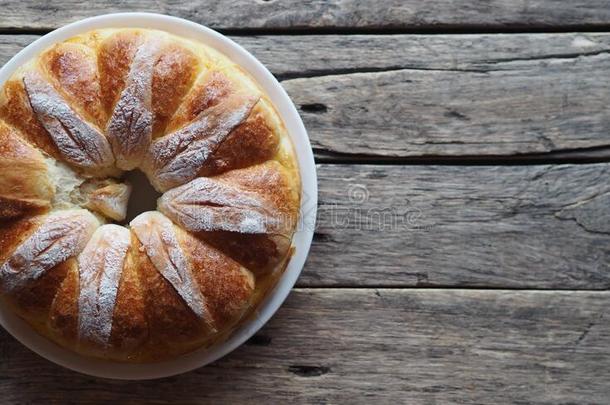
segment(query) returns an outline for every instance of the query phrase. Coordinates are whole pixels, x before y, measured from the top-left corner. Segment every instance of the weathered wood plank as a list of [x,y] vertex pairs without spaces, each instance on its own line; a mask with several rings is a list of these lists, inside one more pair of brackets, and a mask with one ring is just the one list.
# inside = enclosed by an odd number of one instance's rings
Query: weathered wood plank
[[[438,70],[470,70],[481,71],[497,69],[499,64],[518,61],[542,61],[555,58],[580,58],[610,52],[610,33],[574,33],[570,34],[486,34],[464,35],[304,35],[230,36],[233,40],[245,47],[259,59],[279,78],[293,78],[334,74],[407,69]],[[36,35],[0,35],[0,65],[5,63],[17,52],[40,36]]]
[[610,52],[610,33],[575,33],[571,34],[528,34],[424,35],[365,35],[239,36],[231,38],[252,52],[275,74],[281,78],[291,78],[406,69],[439,70],[467,70],[482,71],[500,69],[502,63],[520,61],[542,61],[555,58],[575,58]]
[[610,54],[600,54],[589,57],[501,63],[496,69],[479,71],[403,69],[377,73],[364,73],[289,80],[282,83],[300,109],[317,149],[346,155],[405,156],[507,155],[610,146]]
[[206,0],[179,2],[172,0],[160,0],[153,2],[143,0],[109,1],[96,0],[85,3],[74,0],[65,0],[49,2],[30,0],[16,2],[4,0],[0,4],[2,10],[1,29],[51,29],[86,17],[113,12],[144,11],[175,15],[219,29],[241,30],[246,29],[345,29],[380,30],[384,29],[412,31],[481,29],[492,30],[546,29],[557,27],[597,27],[610,23],[610,10],[607,0],[580,0],[576,1],[532,0],[525,2],[509,2],[494,0],[482,2],[433,0],[422,2],[415,0],[382,0],[378,1],[342,0],[320,1],[309,0],[265,1],[234,0],[230,4]]
[[[399,157],[513,156],[517,154],[551,153],[568,159],[571,153],[586,157],[610,156],[610,152],[590,149],[610,147],[610,34],[530,34],[526,35],[396,36],[291,36],[235,37],[281,77],[316,76],[284,81],[284,85],[300,109],[318,156],[331,158],[368,157],[378,158]],[[0,61],[4,62],[35,36],[0,36]]]
[[19,51],[32,42],[40,37],[40,35],[0,35],[0,65],[4,65],[12,57]]
[[299,281],[300,286],[413,286],[467,286],[578,289],[606,289],[610,287],[610,164],[539,166],[384,166],[323,164],[318,166],[319,186],[319,211],[316,237],[304,271]]
[[254,339],[227,357],[210,366],[185,375],[164,380],[135,383],[103,380],[77,375],[38,358],[3,333],[1,338],[0,391],[4,402],[53,403],[58,402],[101,403],[116,400],[157,403],[181,403],[201,401],[232,403],[274,402],[307,403],[370,403],[375,400],[384,403],[526,403],[530,404],[585,403],[605,403],[610,395],[608,382],[610,366],[610,325],[604,319],[610,300],[609,292],[540,292],[433,290],[383,290],[324,289],[294,291],[279,312]]

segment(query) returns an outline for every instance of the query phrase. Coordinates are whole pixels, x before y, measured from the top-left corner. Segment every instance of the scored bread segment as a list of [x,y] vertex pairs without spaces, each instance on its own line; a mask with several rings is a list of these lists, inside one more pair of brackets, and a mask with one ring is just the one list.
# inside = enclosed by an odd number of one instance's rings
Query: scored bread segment
[[193,51],[175,43],[170,42],[163,45],[163,49],[158,53],[158,57],[154,67],[152,83],[152,106],[154,113],[153,138],[161,136],[165,133],[167,124],[172,117],[185,96],[191,88],[198,75],[204,68],[202,61],[197,57]]
[[132,62],[125,82],[125,86],[114,108],[106,129],[106,133],[110,141],[116,159],[116,163],[119,168],[125,170],[131,170],[138,166],[149,146],[152,138],[153,122],[152,99],[152,87],[154,63],[160,48],[159,41],[148,37],[138,47]]
[[194,121],[175,132],[155,140],[151,146],[145,168],[151,182],[156,189],[164,191],[194,179],[207,160],[235,127],[247,118],[259,98],[238,94],[229,97],[218,104],[203,111]]
[[249,117],[232,131],[217,149],[204,164],[199,172],[200,176],[214,176],[230,170],[240,169],[262,163],[272,159],[277,153],[279,146],[279,137],[269,124],[271,112],[266,108],[265,103],[262,99],[255,107]]
[[276,161],[271,161],[244,169],[233,170],[211,178],[199,178],[190,183],[167,192],[158,200],[158,209],[176,223],[242,264],[257,275],[267,274],[277,269],[290,253],[291,238],[296,225],[300,198],[297,190],[294,189],[290,171]]
[[43,152],[51,156],[56,159],[61,159],[62,155],[54,141],[38,119],[30,104],[23,80],[22,72],[18,72],[5,84],[0,95],[0,117],[7,123],[19,131],[19,135],[25,139],[28,143],[37,147]]
[[[252,110],[247,119],[233,129],[218,147],[202,165],[198,174],[204,176],[219,174],[226,171],[246,167],[272,159],[278,150],[280,134],[283,130],[283,125],[279,121],[273,107],[265,97],[261,97]],[[257,93],[249,87],[234,79],[238,69],[225,69],[224,71],[210,70],[200,77],[198,81],[187,95],[167,126],[168,132],[173,132],[196,119],[203,111],[215,106],[235,93]]]
[[104,135],[99,130],[79,116],[52,86],[36,71],[27,71],[23,79],[30,103],[38,119],[50,135],[62,156],[66,161],[88,172],[94,172],[98,175],[107,173],[112,167],[114,160],[110,145]]
[[186,257],[179,244],[172,222],[163,215],[157,212],[146,212],[135,218],[130,224],[146,253],[157,270],[168,280],[195,315],[203,320],[213,329],[204,298],[193,277],[193,271]]
[[173,116],[170,121],[167,128],[168,132],[173,132],[189,123],[195,119],[205,110],[217,104],[230,94],[235,92],[235,87],[228,77],[220,72],[215,70],[211,70],[200,76],[198,81],[194,85],[190,92],[186,96]]
[[[92,34],[97,57],[97,61],[100,78],[101,101],[107,115],[111,114],[118,99],[125,86],[126,79],[135,54],[142,41],[142,33],[138,30],[125,29],[114,32],[99,31]],[[99,35],[101,37],[100,42],[96,42]]]
[[79,254],[99,224],[98,220],[86,210],[66,210],[49,214],[37,230],[27,239],[20,244],[0,268],[0,289],[5,293],[9,293],[31,281],[36,280],[48,270],[72,257]]
[[19,137],[15,131],[0,120],[0,218],[4,219],[18,217],[24,214],[38,211],[49,208],[54,195],[54,189],[42,154]]
[[216,177],[199,177],[184,185],[167,191],[158,201],[158,209],[174,221],[191,232],[213,231],[226,231],[249,234],[289,234],[294,228],[295,218],[293,212],[296,201],[289,189],[284,169],[277,163],[268,163],[244,169],[231,171]]
[[96,126],[100,128],[104,127],[108,116],[102,105],[102,101],[98,66],[95,50],[81,43],[65,42],[55,45],[41,55],[39,63],[40,70],[49,78],[51,83],[76,110],[87,119],[91,119]]
[[[145,296],[148,331],[147,343],[171,351],[180,350],[180,345],[189,345],[202,339],[209,339],[219,332],[225,331],[239,319],[251,306],[251,302],[255,289],[255,281],[253,275],[237,262],[199,239],[175,226],[161,214],[152,212],[142,214],[132,222],[132,230],[136,237],[133,252],[139,252],[132,268],[137,269],[140,285]],[[191,294],[198,294],[203,301],[205,310],[203,319],[193,308]],[[189,292],[185,291],[181,281],[175,282],[179,276],[187,280]],[[150,236],[140,239],[141,235],[152,235],[152,244]],[[173,267],[168,273],[167,267]]]
[[159,200],[159,210],[186,229],[193,232],[208,231],[229,231],[243,233],[272,233],[281,230],[282,226],[277,210],[271,202],[267,201],[259,194],[210,178],[199,177],[182,186],[173,189],[165,193]]
[[238,319],[250,306],[255,286],[255,279],[251,272],[228,256],[190,234],[179,230],[177,234],[179,242],[194,271],[194,278],[205,299],[210,316],[216,330],[223,330]]
[[79,278],[80,282],[78,305],[79,310],[78,323],[79,339],[103,345],[107,344],[111,334],[113,314],[120,280],[127,252],[130,246],[130,233],[125,227],[111,225],[104,225],[97,229],[84,249],[78,257]]

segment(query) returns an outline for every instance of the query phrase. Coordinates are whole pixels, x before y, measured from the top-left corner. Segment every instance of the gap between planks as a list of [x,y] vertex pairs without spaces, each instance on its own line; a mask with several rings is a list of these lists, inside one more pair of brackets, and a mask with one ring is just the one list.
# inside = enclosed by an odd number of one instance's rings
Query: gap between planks
[[323,286],[312,284],[302,283],[292,289],[297,291],[318,290],[338,290],[346,291],[357,290],[361,291],[370,290],[399,290],[422,291],[446,291],[450,290],[469,291],[486,291],[509,292],[513,291],[518,292],[544,293],[549,292],[564,292],[587,293],[599,293],[610,292],[610,289],[604,288],[595,289],[593,288],[572,288],[568,287],[564,288],[558,287],[543,288],[537,287],[516,287],[504,286],[500,287],[488,286],[470,286],[448,285],[434,285],[428,286],[421,284],[411,286],[407,285],[402,286],[392,285],[366,285],[362,286],[352,285],[327,285]]
[[[330,28],[322,27],[313,29],[300,27],[290,28],[276,28],[218,29],[214,30],[224,35],[240,37],[257,36],[281,36],[340,35],[344,36],[357,35],[465,35],[484,34],[488,35],[517,34],[561,34],[584,33],[601,33],[610,32],[610,25],[574,25],[550,27],[546,26],[509,26],[505,27],[472,25],[474,26],[419,27],[409,28],[348,28],[338,27]],[[9,27],[0,29],[0,35],[45,35],[60,27],[31,28]]]
[[377,165],[429,165],[458,166],[509,166],[532,165],[563,164],[590,164],[610,162],[610,147],[595,147],[593,148],[572,149],[561,151],[556,151],[545,153],[539,153],[515,155],[488,155],[456,156],[423,156],[393,157],[335,153],[313,147],[316,164],[327,164],[362,165],[366,164]]

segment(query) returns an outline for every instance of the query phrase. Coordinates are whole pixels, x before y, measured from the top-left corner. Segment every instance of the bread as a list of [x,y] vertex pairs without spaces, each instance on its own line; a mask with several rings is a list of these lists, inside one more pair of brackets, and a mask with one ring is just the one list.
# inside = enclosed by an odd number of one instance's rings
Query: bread
[[[292,238],[298,222],[301,186],[293,148],[283,124],[271,101],[245,71],[211,47],[160,31],[140,29],[109,29],[89,32],[50,47],[16,71],[0,90],[0,298],[39,333],[60,345],[81,354],[125,362],[148,362],[173,357],[222,340],[253,313],[282,273],[292,252]],[[132,188],[124,179],[125,172],[140,169],[159,192],[158,211],[143,212],[125,223]]]

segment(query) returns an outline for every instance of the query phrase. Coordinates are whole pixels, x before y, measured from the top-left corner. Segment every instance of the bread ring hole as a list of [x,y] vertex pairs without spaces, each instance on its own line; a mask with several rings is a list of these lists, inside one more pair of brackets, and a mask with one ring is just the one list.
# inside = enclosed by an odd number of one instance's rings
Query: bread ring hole
[[135,217],[144,212],[157,210],[157,200],[162,194],[155,190],[144,173],[139,170],[133,170],[126,173],[123,177],[131,184],[132,188],[131,196],[128,203],[126,219],[122,224],[127,224]]

